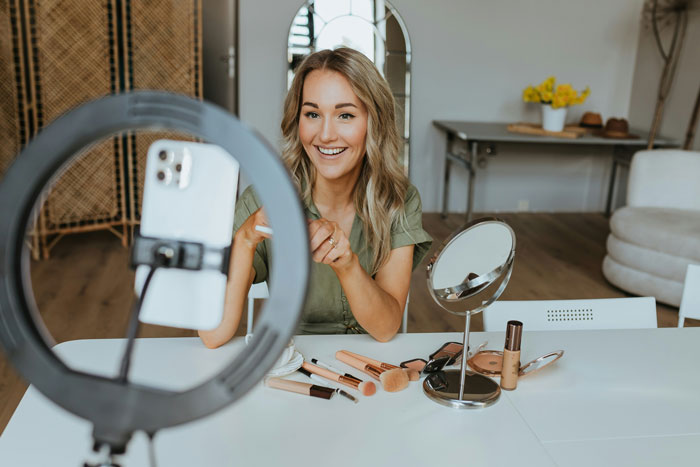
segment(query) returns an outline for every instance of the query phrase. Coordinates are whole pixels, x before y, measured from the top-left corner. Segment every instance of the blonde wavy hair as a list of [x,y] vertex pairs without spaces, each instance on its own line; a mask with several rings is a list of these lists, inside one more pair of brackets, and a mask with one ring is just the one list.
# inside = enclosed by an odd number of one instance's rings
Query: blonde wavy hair
[[362,161],[362,167],[354,192],[355,211],[363,223],[364,234],[372,256],[371,275],[375,274],[388,259],[391,249],[391,228],[398,223],[405,225],[404,201],[409,182],[399,163],[398,158],[401,142],[396,122],[395,102],[388,84],[371,61],[364,54],[349,48],[340,48],[333,50],[323,50],[307,56],[297,68],[294,79],[285,99],[281,126],[283,138],[282,157],[300,190],[302,197],[307,200],[311,199],[316,177],[315,169],[305,151],[299,136],[299,122],[305,77],[314,70],[328,70],[338,72],[346,78],[355,94],[366,107],[368,114],[366,142],[366,154]]

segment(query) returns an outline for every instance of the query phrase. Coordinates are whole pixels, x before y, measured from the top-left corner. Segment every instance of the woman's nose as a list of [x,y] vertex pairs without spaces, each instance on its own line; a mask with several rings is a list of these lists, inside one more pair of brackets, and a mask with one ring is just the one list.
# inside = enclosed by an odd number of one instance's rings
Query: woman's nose
[[333,123],[330,119],[326,119],[324,122],[321,130],[320,139],[323,142],[331,142],[337,138],[335,127]]

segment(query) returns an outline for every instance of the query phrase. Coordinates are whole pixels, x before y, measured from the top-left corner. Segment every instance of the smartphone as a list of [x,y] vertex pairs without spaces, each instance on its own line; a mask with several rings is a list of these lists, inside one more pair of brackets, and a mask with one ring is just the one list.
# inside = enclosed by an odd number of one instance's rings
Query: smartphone
[[[231,245],[239,169],[239,164],[228,152],[216,145],[162,139],[154,142],[147,152],[140,232],[141,236],[201,243],[207,248],[222,249]],[[161,267],[154,274],[144,297],[139,317],[140,322],[187,329],[206,330],[215,328],[222,320],[227,276],[221,270],[205,269],[196,271]],[[136,268],[135,291],[139,297],[150,268],[142,265]]]

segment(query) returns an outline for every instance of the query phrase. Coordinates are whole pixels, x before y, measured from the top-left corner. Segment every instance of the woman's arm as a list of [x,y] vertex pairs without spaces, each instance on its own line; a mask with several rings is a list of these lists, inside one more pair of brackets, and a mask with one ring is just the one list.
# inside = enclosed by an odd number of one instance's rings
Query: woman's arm
[[345,267],[334,268],[348,299],[352,311],[359,324],[378,341],[387,342],[395,336],[400,327],[409,290],[414,246],[409,245],[391,250],[388,262],[382,266],[373,280],[360,265],[357,255],[353,254],[353,258],[349,265]]
[[409,245],[392,250],[388,260],[379,270],[374,279],[363,269],[356,254],[351,250],[349,241],[343,232],[335,222],[320,219],[310,222],[310,230],[312,257],[314,261],[328,264],[335,272],[347,297],[353,313],[359,324],[376,339],[383,342],[389,341],[397,333],[400,326],[410,284],[413,256],[413,245]]
[[223,317],[220,325],[211,330],[199,330],[198,333],[204,344],[209,348],[216,348],[228,342],[234,335],[239,325],[246,302],[249,289],[255,277],[255,271],[253,267],[253,260],[257,244],[269,235],[262,233],[254,229],[255,225],[266,225],[263,210],[259,209],[247,219],[234,236],[231,254]]

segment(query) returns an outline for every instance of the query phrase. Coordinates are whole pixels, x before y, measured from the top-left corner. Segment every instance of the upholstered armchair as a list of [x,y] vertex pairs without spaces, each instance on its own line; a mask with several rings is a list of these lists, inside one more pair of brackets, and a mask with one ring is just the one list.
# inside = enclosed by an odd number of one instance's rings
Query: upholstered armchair
[[656,297],[657,301],[676,306],[680,304],[685,276],[688,264],[700,264],[700,152],[676,150],[653,150],[636,152],[631,163],[627,194],[627,205],[617,210],[610,219],[611,232],[607,240],[607,254],[603,262],[603,272],[608,281],[620,288],[635,295]]

